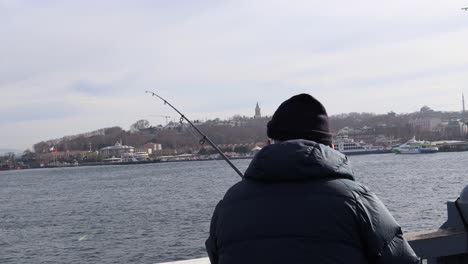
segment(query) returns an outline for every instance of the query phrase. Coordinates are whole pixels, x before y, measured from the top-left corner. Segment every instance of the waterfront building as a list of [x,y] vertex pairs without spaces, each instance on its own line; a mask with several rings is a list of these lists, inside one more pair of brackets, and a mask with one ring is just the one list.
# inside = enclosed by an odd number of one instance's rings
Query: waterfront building
[[145,152],[146,152],[151,155],[152,154],[155,152],[161,151],[162,149],[162,145],[158,143],[146,143],[143,147]]
[[450,120],[445,128],[445,134],[446,138],[453,139],[464,139],[466,136],[468,132],[468,126],[464,123],[459,120]]
[[65,151],[59,151],[47,153],[38,153],[37,156],[38,160],[40,160],[42,164],[43,163],[48,164],[57,160],[66,160],[70,161],[75,159],[76,160],[80,160],[92,155],[94,153],[88,150],[67,150]]
[[334,137],[348,137],[353,140],[358,142],[363,141],[369,143],[375,143],[376,135],[375,129],[371,127],[367,126],[365,126],[360,129],[356,129],[348,127],[345,127],[338,131]]
[[119,142],[118,140],[114,146],[110,146],[99,149],[99,153],[104,157],[102,158],[115,157],[119,157],[123,155],[124,154],[130,153],[134,153],[134,147],[125,145],[124,144],[123,146],[121,141]]

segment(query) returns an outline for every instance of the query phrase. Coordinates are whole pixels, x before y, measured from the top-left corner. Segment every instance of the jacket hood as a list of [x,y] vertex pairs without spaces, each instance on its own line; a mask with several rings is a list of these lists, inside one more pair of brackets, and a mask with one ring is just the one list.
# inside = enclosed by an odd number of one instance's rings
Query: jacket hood
[[268,145],[261,150],[253,159],[245,173],[244,178],[261,181],[272,181],[270,182],[285,181],[318,180],[330,178],[335,179],[340,178],[354,180],[353,172],[348,159],[345,155],[327,146],[312,141],[304,140],[291,140],[276,144]]

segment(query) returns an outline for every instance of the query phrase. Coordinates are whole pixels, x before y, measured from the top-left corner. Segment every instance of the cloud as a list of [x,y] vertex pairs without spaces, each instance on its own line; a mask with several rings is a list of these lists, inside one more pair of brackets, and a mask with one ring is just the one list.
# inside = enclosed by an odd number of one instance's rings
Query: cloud
[[86,94],[93,95],[109,95],[111,91],[111,87],[107,86],[93,84],[89,82],[81,80],[76,82],[72,85],[71,89],[74,91]]
[[0,125],[13,125],[17,123],[28,121],[38,121],[58,119],[66,118],[77,115],[80,111],[76,108],[67,104],[54,102],[53,104],[49,104],[44,102],[37,102],[33,104],[19,104],[14,107],[3,111],[8,113],[0,115]]
[[447,67],[440,67],[425,69],[418,71],[404,72],[381,77],[374,78],[373,79],[371,75],[369,79],[360,79],[350,83],[350,86],[355,87],[355,89],[382,86],[391,86],[406,81],[423,80],[437,76],[445,76],[451,73],[466,73],[468,70],[468,62],[463,64],[457,65],[451,65]]
[[[415,0],[410,2],[401,0],[382,2],[361,0],[348,2],[338,1],[286,1],[282,0],[200,1],[10,1],[0,0],[0,58],[0,90],[2,102],[0,106],[0,136],[9,138],[0,147],[13,147],[32,143],[36,140],[83,132],[107,126],[119,125],[125,128],[138,119],[159,115],[176,116],[172,110],[145,94],[144,90],[155,90],[179,107],[189,116],[195,119],[231,116],[235,114],[252,115],[255,102],[259,101],[263,114],[271,114],[282,101],[297,93],[308,92],[322,100],[332,113],[357,111],[380,112],[402,112],[421,108],[414,98],[428,105],[444,105],[451,110],[468,79],[463,73],[468,65],[468,57],[464,56],[468,42],[468,14],[458,9],[466,3],[458,0],[449,2]],[[38,132],[35,138],[16,132],[21,129]]]
[[131,94],[132,90],[125,89],[134,85],[131,77],[126,79],[114,80],[109,80],[105,83],[101,82],[101,83],[83,80],[79,80],[72,83],[70,87],[71,92],[75,92],[82,95],[87,96],[113,97],[115,96],[122,95]]

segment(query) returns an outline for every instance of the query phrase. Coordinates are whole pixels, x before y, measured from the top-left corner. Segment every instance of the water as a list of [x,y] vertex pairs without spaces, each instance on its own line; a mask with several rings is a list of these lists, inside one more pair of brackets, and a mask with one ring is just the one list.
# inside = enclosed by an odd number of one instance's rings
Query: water
[[[167,163],[138,165],[87,167],[14,171],[0,172],[0,263],[152,263],[205,256],[204,242],[208,234],[210,218],[215,205],[229,187],[240,179],[224,161],[204,161],[200,162]],[[356,156],[350,157],[358,180],[372,189],[384,202],[406,231],[412,231],[438,228],[446,219],[445,201],[455,199],[466,183],[468,152],[457,153],[441,153],[426,155],[395,155],[391,154]],[[235,164],[243,171],[249,165],[250,160],[235,160]]]

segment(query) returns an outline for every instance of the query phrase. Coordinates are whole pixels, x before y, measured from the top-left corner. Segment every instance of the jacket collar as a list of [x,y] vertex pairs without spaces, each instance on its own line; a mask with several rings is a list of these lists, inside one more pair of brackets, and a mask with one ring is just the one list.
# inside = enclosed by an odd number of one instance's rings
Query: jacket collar
[[244,178],[261,181],[268,181],[272,182],[283,181],[320,180],[330,178],[341,178],[354,180],[352,169],[346,156],[328,146],[323,145],[312,141],[304,140],[291,140],[276,144],[268,145],[261,150],[253,159],[245,173]]

